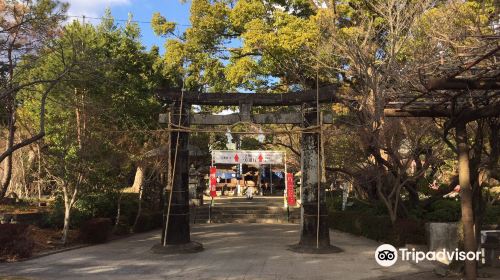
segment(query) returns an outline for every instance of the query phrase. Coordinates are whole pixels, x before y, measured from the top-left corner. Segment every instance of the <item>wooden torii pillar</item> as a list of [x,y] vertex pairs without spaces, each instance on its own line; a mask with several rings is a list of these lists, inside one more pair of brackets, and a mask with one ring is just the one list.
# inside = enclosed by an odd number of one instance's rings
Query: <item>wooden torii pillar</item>
[[[261,93],[244,94],[240,93],[195,93],[166,90],[158,90],[158,98],[170,107],[172,118],[171,123],[178,124],[179,120],[179,106],[183,103],[181,125],[185,127],[192,125],[230,125],[241,121],[259,124],[299,124],[305,128],[319,125],[316,108],[315,103],[334,103],[339,101],[334,95],[336,89],[332,87],[321,88],[318,94],[314,91],[306,91],[298,93],[271,94]],[[302,157],[303,193],[304,201],[301,212],[301,229],[300,242],[291,248],[296,251],[321,252],[337,252],[341,250],[330,245],[329,230],[324,192],[324,188],[319,185],[320,176],[318,172],[320,168],[319,155],[320,145],[317,133],[304,133],[302,137]],[[191,241],[190,237],[189,216],[188,179],[189,165],[188,159],[189,153],[187,149],[189,138],[188,132],[171,132],[171,166],[176,159],[172,195],[171,209],[168,218],[168,226],[166,230],[163,226],[167,236],[162,236],[162,245],[164,240],[167,246],[154,246],[154,250],[159,252],[172,251],[168,248],[175,248],[183,251],[194,252],[201,248],[201,244]],[[239,106],[241,112],[223,116],[205,114],[189,114],[191,105],[228,106]],[[267,113],[252,115],[251,110],[252,106],[301,106],[302,112],[288,113]],[[322,123],[332,123],[332,115],[325,115]],[[178,138],[179,142],[177,157],[175,157],[175,149]]]
[[[321,186],[321,179],[320,152],[321,146],[318,133],[303,133],[301,142],[302,148],[301,166],[302,178],[302,198],[301,221],[301,232],[299,244],[297,249],[306,249],[311,250],[330,247],[329,229],[327,217],[327,211],[324,186]],[[303,118],[302,123],[303,128],[313,127],[319,125],[318,115],[316,105],[304,103],[302,107]]]
[[[171,203],[169,217],[168,219],[169,223],[168,227],[162,233],[162,243],[171,244],[182,244],[190,242],[189,211],[189,195],[188,191],[189,179],[189,164],[188,159],[189,153],[188,149],[189,137],[189,132],[170,132],[170,153],[171,157],[170,161],[170,165],[175,167],[173,178]],[[180,105],[175,103],[171,105],[170,113],[172,117],[171,123],[187,127],[189,126],[189,118],[190,104],[184,104],[181,110]],[[166,241],[164,239],[166,233]]]
[[[189,133],[185,131],[170,131],[170,143],[168,155],[170,163],[169,164],[173,171],[173,177],[168,180],[173,180],[171,190],[167,190],[166,195],[166,204],[170,206],[165,210],[162,229],[161,243],[156,245],[152,249],[153,252],[163,254],[190,253],[198,252],[204,249],[201,243],[191,241],[190,231],[189,216],[189,152],[188,148],[189,140]],[[169,123],[185,127],[189,127],[190,121],[190,112],[191,104],[183,102],[175,101],[170,103],[168,109]]]

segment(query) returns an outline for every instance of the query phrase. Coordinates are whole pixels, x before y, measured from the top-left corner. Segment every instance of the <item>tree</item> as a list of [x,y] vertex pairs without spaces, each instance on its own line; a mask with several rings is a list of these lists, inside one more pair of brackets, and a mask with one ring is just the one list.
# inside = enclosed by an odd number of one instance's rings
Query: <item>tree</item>
[[[386,120],[383,115],[384,108],[391,96],[405,88],[406,79],[401,73],[409,64],[410,59],[404,47],[412,36],[412,31],[418,19],[430,4],[425,1],[376,1],[372,2],[354,1],[343,1],[332,5],[332,13],[323,13],[324,17],[319,21],[328,35],[322,43],[332,56],[342,57],[332,65],[326,64],[322,61],[319,67],[338,70],[346,87],[342,90],[344,98],[356,101],[347,104],[353,118],[343,118],[349,122],[348,129],[356,131],[356,138],[368,158],[363,164],[353,167],[370,170],[372,175],[366,178],[367,173],[360,173],[355,170],[346,171],[351,174],[358,173],[363,184],[374,189],[368,193],[374,193],[384,203],[393,222],[398,218],[398,210],[405,210],[400,200],[402,190],[406,191],[412,200],[414,206],[418,204],[417,184],[433,166],[436,150],[429,149],[431,143],[421,142],[425,133],[420,125],[414,126],[395,120]],[[412,172],[410,166],[413,161],[420,163],[418,172]],[[429,132],[433,125],[425,125]]]
[[[65,206],[65,216],[63,234],[64,243],[71,223],[71,211],[78,199],[89,193],[117,190],[128,186],[127,177],[136,160],[144,150],[150,149],[158,135],[133,132],[140,129],[141,131],[156,127],[156,116],[160,107],[151,91],[157,84],[154,65],[158,57],[157,47],[147,53],[139,41],[139,30],[137,25],[129,23],[124,28],[117,28],[109,13],[100,25],[96,26],[75,21],[64,28],[58,42],[66,55],[74,56],[78,63],[74,71],[70,73],[56,86],[47,102],[46,123],[47,134],[44,139],[46,164],[45,172],[48,177],[56,182],[63,195]],[[19,96],[22,105],[18,110],[27,123],[32,123],[40,117],[32,114],[32,108],[39,106],[39,101],[31,96],[30,92],[24,91]],[[30,75],[38,76],[57,71],[63,66],[57,56],[48,56],[43,59],[38,67],[30,71]]]
[[[485,157],[480,155],[486,144],[482,135],[489,133],[484,122],[495,124],[497,120],[477,121],[474,143],[470,152],[467,145],[468,139],[464,119],[475,120],[480,114],[475,115],[471,112],[483,106],[495,109],[495,97],[475,99],[468,96],[476,95],[474,87],[457,93],[445,83],[472,68],[477,72],[483,62],[473,59],[478,51],[483,53],[480,57],[497,50],[496,44],[486,43],[481,38],[494,34],[492,21],[496,19],[498,12],[493,1],[440,1],[436,2],[408,1],[376,1],[369,3],[357,1],[345,1],[349,4],[341,3],[335,9],[340,12],[340,26],[334,25],[332,45],[345,57],[346,80],[350,86],[349,94],[356,94],[359,105],[351,108],[361,121],[357,125],[366,125],[359,135],[366,150],[372,157],[378,168],[376,173],[403,183],[409,194],[418,194],[412,186],[406,165],[401,165],[404,154],[399,151],[398,139],[407,141],[413,139],[412,134],[394,128],[404,122],[385,119],[381,111],[391,99],[412,100],[422,106],[426,106],[424,96],[430,96],[435,103],[444,104],[443,99],[436,101],[440,94],[453,95],[452,101],[448,108],[452,120],[445,122],[438,121],[431,129],[438,132],[444,126],[444,142],[450,145],[449,151],[459,151],[459,175],[461,188],[462,214],[465,236],[465,250],[475,252],[473,222],[480,229],[480,221],[474,217],[471,204],[480,209],[480,199],[476,199],[477,203],[471,203],[471,197],[481,197],[481,188],[472,186],[475,182],[479,164]],[[400,184],[385,184],[377,180],[377,189],[380,199],[386,203],[390,214],[400,198],[397,194]],[[418,158],[422,155],[419,151],[427,151],[416,146],[417,156],[412,159],[420,170],[425,170],[427,155],[423,166]],[[466,262],[466,274],[469,279],[475,279],[474,262]],[[456,140],[459,150],[446,136],[453,127],[456,132]],[[432,175],[443,158],[437,160],[437,164],[428,165],[429,171],[421,174]],[[379,186],[389,185],[387,197]],[[490,160],[497,163],[498,159],[493,152]],[[474,159],[469,161],[469,153]],[[493,143],[493,151],[497,144]],[[462,95],[468,91],[467,96]]]
[[[238,89],[244,89],[254,91],[284,91],[308,88],[315,84],[316,70],[316,57],[309,55],[316,52],[320,34],[317,22],[320,17],[310,1],[297,0],[285,1],[240,0],[233,3],[229,1],[220,1],[196,0],[191,2],[191,26],[183,34],[166,40],[166,52],[163,62],[163,72],[171,87],[183,87],[187,90],[196,91],[228,91]],[[161,36],[176,34],[174,25],[155,13],[153,20],[153,29]],[[336,81],[335,73],[323,71],[320,74],[323,84]],[[321,56],[321,60],[332,61],[332,56]],[[324,9],[317,12],[323,13]]]
[[[71,60],[65,62],[65,67],[45,78],[31,77],[32,79],[25,79],[25,73],[38,64],[38,59],[51,53],[56,54],[59,50],[56,45],[51,44],[53,37],[57,36],[60,29],[60,24],[65,18],[65,13],[68,5],[59,1],[45,0],[33,1],[29,0],[19,1],[9,1],[1,0],[0,5],[0,54],[2,58],[0,62],[0,101],[2,101],[2,120],[0,124],[2,128],[6,128],[5,143],[5,148],[0,154],[0,164],[4,163],[3,173],[1,177],[0,197],[4,196],[10,183],[12,174],[13,158],[12,154],[17,150],[30,144],[42,138],[45,134],[43,118],[47,96],[58,82],[69,72],[73,65]],[[37,110],[42,116],[36,133],[16,143],[16,109],[18,105],[17,95],[20,90],[36,90],[39,85],[46,85],[44,88],[45,92],[41,94],[40,106]]]

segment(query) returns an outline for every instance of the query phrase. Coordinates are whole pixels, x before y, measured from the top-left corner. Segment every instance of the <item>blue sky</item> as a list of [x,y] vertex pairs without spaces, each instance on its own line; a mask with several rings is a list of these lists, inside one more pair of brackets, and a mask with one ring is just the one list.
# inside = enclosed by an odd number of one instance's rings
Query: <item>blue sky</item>
[[[129,13],[132,13],[134,20],[150,22],[153,12],[159,12],[169,20],[182,24],[189,24],[189,17],[190,1],[183,3],[179,0],[64,0],[71,5],[67,15],[74,16],[87,16],[87,18],[95,18],[103,15],[106,8],[110,8],[115,19],[120,20],[126,20]],[[139,23],[142,34],[142,41],[149,49],[152,45],[156,45],[162,48],[166,39],[155,36],[149,23]],[[97,24],[98,20],[90,19],[86,20]],[[179,26],[181,30],[186,27]]]
[[[126,21],[130,12],[133,16],[133,20],[138,21],[141,29],[142,41],[145,46],[149,49],[153,45],[159,46],[162,54],[164,51],[164,44],[166,39],[155,35],[152,30],[150,23],[153,13],[160,12],[167,20],[175,22],[179,24],[177,28],[177,33],[182,33],[190,23],[189,18],[190,0],[181,2],[181,0],[61,0],[70,3],[68,14],[71,18],[86,16],[86,22],[99,23],[100,19],[92,19],[103,17],[106,8],[110,8],[117,24],[124,24],[122,20]],[[234,39],[226,44],[227,46],[234,47],[241,46],[241,41]],[[271,81],[275,81],[275,78],[270,77]]]

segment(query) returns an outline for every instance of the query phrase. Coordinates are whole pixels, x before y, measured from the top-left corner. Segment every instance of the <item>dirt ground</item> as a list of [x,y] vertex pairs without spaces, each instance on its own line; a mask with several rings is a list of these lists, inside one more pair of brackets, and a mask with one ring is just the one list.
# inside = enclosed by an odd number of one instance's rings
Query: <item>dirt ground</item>
[[[36,226],[30,226],[29,229],[35,244],[33,250],[33,256],[34,256],[46,253],[46,252],[55,251],[66,248],[81,244],[83,244],[79,241],[78,236],[79,235],[77,230],[70,230],[67,243],[64,245],[60,242],[61,238],[61,230],[57,229],[43,229]],[[24,260],[15,257],[7,256],[0,256],[0,262],[14,262]]]
[[42,229],[35,226],[30,226],[30,230],[34,240],[35,244],[33,254],[35,255],[49,251],[61,249],[67,247],[71,247],[82,243],[78,239],[78,234],[79,234],[77,230],[70,230],[68,234],[68,239],[66,245],[61,244],[61,230],[57,229]]

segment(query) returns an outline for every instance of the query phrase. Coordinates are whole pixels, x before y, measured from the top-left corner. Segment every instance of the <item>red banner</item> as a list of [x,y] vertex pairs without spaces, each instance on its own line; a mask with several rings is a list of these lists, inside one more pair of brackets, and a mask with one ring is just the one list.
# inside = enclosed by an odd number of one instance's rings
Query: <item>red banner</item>
[[289,206],[296,206],[296,200],[294,188],[294,180],[293,173],[287,173],[287,202]]
[[210,195],[211,197],[215,197],[217,196],[216,191],[217,182],[216,173],[216,167],[210,167]]

